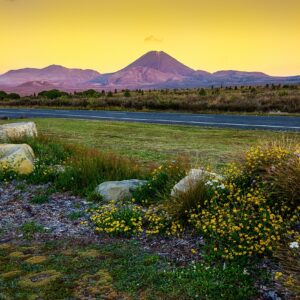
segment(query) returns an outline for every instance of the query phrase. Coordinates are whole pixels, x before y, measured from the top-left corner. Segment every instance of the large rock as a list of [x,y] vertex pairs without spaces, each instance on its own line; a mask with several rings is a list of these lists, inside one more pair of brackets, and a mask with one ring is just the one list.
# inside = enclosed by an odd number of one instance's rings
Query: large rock
[[194,187],[197,182],[203,179],[215,179],[219,180],[223,178],[215,173],[209,172],[203,169],[191,169],[187,176],[180,180],[173,188],[171,192],[171,196],[174,196],[179,193],[183,193]]
[[37,135],[37,131],[36,124],[33,122],[21,122],[19,123],[15,123],[5,124],[0,126],[0,140],[4,141],[18,139],[26,137],[36,137]]
[[0,144],[0,170],[4,171],[9,170],[14,171],[20,174],[27,174],[31,173],[34,169],[34,153],[32,149],[29,145],[25,144]]
[[132,192],[138,188],[146,184],[148,182],[144,180],[132,179],[131,180],[115,181],[111,181],[105,182],[99,185],[96,189],[96,193],[97,193],[102,196],[104,201],[116,200],[116,201],[125,199],[126,198],[132,197]]

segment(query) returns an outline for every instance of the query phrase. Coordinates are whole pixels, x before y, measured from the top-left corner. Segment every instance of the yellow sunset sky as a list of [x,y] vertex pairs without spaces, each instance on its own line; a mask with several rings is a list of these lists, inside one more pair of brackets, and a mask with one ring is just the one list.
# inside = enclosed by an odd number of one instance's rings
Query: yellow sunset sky
[[124,67],[146,52],[152,50],[162,50],[194,69],[200,69],[212,72],[219,70],[230,69],[249,71],[262,71],[272,75],[293,75],[300,74],[300,0],[251,0],[246,1],[230,0],[212,0],[208,1],[194,0],[81,0],[0,0],[0,73],[13,69],[25,67],[44,67],[51,64],[59,64],[68,67],[91,68],[103,73],[115,71]]

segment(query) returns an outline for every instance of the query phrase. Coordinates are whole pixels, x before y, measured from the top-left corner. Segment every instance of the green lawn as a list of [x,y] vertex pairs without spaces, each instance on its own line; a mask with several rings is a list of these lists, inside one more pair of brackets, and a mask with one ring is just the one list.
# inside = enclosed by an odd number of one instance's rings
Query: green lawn
[[279,138],[286,136],[300,141],[300,133],[292,133],[286,134],[279,132],[256,130],[246,130],[226,129],[184,126],[165,125],[134,123],[103,121],[70,120],[54,119],[35,119],[39,132],[48,135],[61,138],[70,143],[76,143],[81,144],[104,151],[111,151],[137,159],[143,162],[162,162],[182,155],[186,155],[190,157],[195,165],[208,164],[212,166],[216,166],[235,158],[237,154],[255,144],[262,141]]

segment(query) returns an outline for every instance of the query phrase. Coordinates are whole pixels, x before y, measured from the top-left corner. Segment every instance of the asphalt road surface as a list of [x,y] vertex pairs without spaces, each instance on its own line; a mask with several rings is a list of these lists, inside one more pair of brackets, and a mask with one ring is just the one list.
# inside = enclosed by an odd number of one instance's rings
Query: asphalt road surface
[[13,118],[55,118],[74,119],[97,120],[122,121],[129,122],[154,123],[161,124],[187,125],[213,127],[226,127],[242,129],[262,129],[288,131],[300,131],[300,117],[278,116],[264,116],[242,115],[203,114],[173,113],[149,112],[136,112],[114,111],[101,111],[79,110],[63,110],[41,109],[8,109],[0,109],[0,118],[6,117]]

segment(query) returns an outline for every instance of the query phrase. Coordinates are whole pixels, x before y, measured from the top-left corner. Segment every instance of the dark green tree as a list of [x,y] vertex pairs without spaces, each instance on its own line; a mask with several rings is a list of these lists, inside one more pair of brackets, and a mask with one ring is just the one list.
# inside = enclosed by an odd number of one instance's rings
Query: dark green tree
[[10,99],[14,100],[19,99],[21,98],[19,94],[15,93],[11,93],[7,95],[7,98]]
[[39,97],[42,97],[50,99],[56,99],[64,96],[68,96],[69,94],[65,92],[64,92],[56,89],[52,89],[54,90],[43,91],[38,94]]
[[126,91],[125,89],[124,96],[127,97],[131,97],[130,91],[127,89]]
[[95,90],[94,89],[90,89],[79,93],[76,94],[82,97],[92,98],[96,98],[101,96],[101,94]]
[[4,91],[0,91],[0,100],[2,100],[6,98],[7,98],[7,93]]
[[199,92],[199,96],[206,96],[207,93],[206,92],[204,88],[201,88]]

